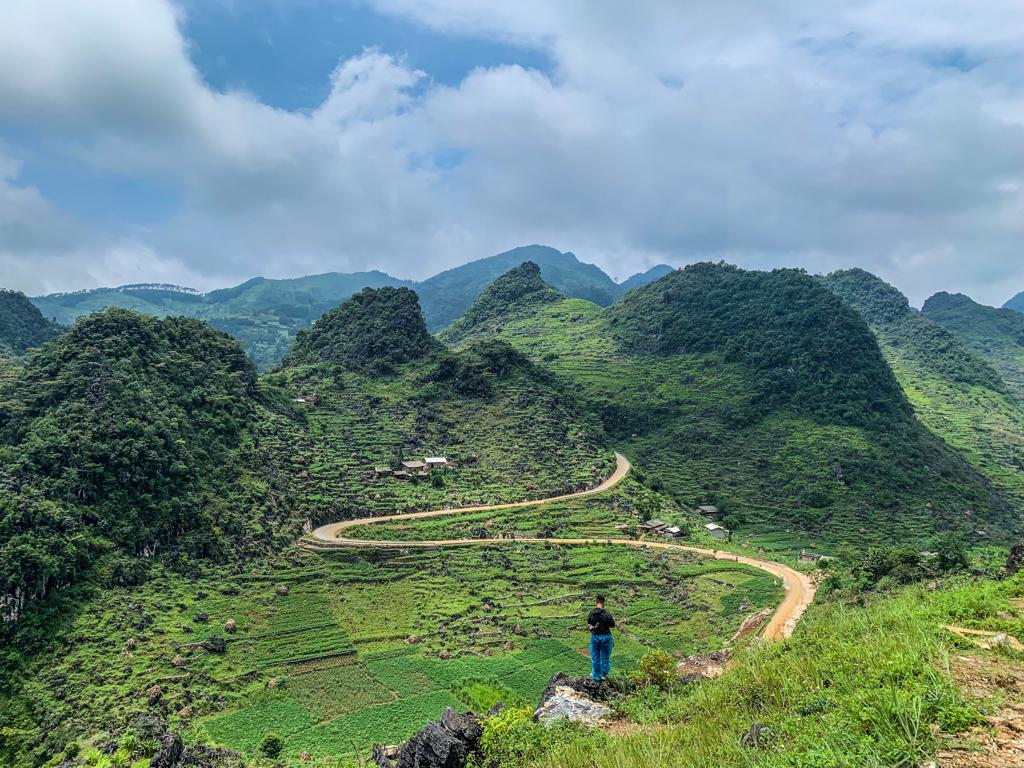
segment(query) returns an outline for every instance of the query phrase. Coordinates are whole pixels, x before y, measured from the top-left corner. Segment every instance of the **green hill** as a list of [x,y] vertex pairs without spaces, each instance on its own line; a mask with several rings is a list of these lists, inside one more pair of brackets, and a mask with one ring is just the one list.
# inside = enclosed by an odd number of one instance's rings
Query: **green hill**
[[634,274],[619,284],[620,292],[624,294],[629,291],[647,284],[663,277],[672,272],[674,268],[665,264],[659,264],[643,272]]
[[[863,319],[817,280],[798,271],[747,272],[729,266],[702,264],[677,271],[631,293],[607,309],[576,299],[565,299],[506,317],[495,335],[560,374],[600,417],[613,442],[627,451],[654,484],[688,505],[714,503],[728,511],[727,522],[743,533],[788,529],[791,540],[864,542],[897,536],[924,541],[938,529],[972,530],[981,523],[1003,532],[1017,523],[1005,495],[918,422]],[[488,335],[488,331],[463,337],[464,345]]]
[[222,557],[263,548],[284,530],[289,538],[295,531],[277,504],[272,487],[273,471],[251,469],[262,463],[262,454],[250,439],[260,409],[254,368],[236,341],[198,321],[184,318],[154,319],[116,308],[78,322],[72,329],[41,347],[22,368],[0,382],[0,468],[0,592],[19,613],[27,604],[86,575],[100,582],[138,579],[146,570],[146,555]]
[[1024,314],[1024,292],[1020,292],[1013,297],[1004,304],[1002,308],[1013,310]]
[[56,335],[60,332],[60,328],[53,323],[47,321],[25,295],[19,292],[0,289],[0,356],[13,357],[21,356],[30,349],[38,346]]
[[934,433],[962,454],[1020,509],[1024,504],[1024,409],[992,365],[929,317],[911,309],[907,300],[899,291],[863,270],[849,270],[826,275],[824,282],[863,314],[876,336],[883,353],[920,421]]
[[464,315],[439,334],[439,338],[450,344],[455,344],[470,335],[490,334],[499,331],[501,323],[521,312],[528,312],[541,305],[559,301],[562,297],[543,280],[539,267],[532,262],[527,261],[499,277],[480,294]]
[[[451,505],[517,500],[578,489],[598,482],[611,472],[614,460],[597,419],[582,410],[555,379],[506,344],[488,340],[454,353],[427,333],[415,292],[404,288],[366,289],[320,319],[309,332],[302,332],[279,370],[265,376],[266,384],[315,401],[302,407],[307,427],[289,437],[291,444],[280,450],[298,464],[305,505],[317,520]],[[452,463],[446,471],[400,479],[375,472],[375,468],[401,469],[401,461],[421,461],[428,456],[446,456]]]
[[962,341],[965,345],[990,362],[999,373],[1017,398],[1024,401],[1024,315],[1011,309],[998,309],[982,305],[961,294],[938,293],[927,300],[922,308],[923,314],[949,331]]

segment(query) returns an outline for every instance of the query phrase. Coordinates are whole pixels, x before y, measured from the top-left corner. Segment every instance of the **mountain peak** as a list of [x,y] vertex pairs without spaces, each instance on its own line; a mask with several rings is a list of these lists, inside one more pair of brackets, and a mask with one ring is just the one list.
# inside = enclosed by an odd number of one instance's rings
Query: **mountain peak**
[[821,278],[826,286],[860,313],[869,324],[894,322],[911,312],[908,299],[897,289],[871,273],[859,268],[835,271]]
[[531,261],[527,261],[500,276],[484,289],[464,315],[443,332],[442,338],[449,343],[457,343],[472,333],[485,329],[493,330],[494,326],[537,306],[558,301],[563,297],[543,280],[539,266]]
[[59,333],[59,327],[47,320],[22,292],[0,289],[0,355],[20,356],[30,349],[43,343]]
[[301,331],[283,365],[325,362],[337,363],[354,370],[372,373],[387,373],[399,365],[425,356],[436,343],[428,333],[416,293],[409,288],[384,286],[380,288],[365,288],[323,316],[307,331]]

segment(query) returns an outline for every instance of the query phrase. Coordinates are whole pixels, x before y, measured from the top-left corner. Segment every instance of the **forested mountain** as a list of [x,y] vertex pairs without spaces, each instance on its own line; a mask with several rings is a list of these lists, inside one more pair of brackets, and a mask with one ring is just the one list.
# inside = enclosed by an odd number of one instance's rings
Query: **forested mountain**
[[1020,510],[1024,505],[1024,409],[994,367],[954,335],[925,315],[911,308],[905,296],[882,280],[862,270],[830,273],[823,281],[860,312],[869,323],[889,364],[921,422],[963,455],[996,486],[1002,489]]
[[943,293],[936,294],[927,300],[922,308],[923,314],[952,333],[966,345],[992,364],[1019,400],[1024,401],[1024,315],[1011,309],[999,309],[978,304],[963,294]]
[[240,340],[260,371],[279,363],[298,331],[309,327],[316,319],[364,287],[412,287],[418,292],[428,327],[432,333],[445,327],[470,306],[483,288],[502,273],[525,260],[534,259],[546,279],[565,295],[586,298],[606,306],[630,289],[655,279],[671,268],[661,265],[617,284],[596,266],[580,262],[575,256],[542,246],[529,246],[470,263],[439,274],[420,283],[396,278],[382,272],[334,273],[279,280],[258,277],[234,287],[202,293],[174,286],[145,284],[48,295],[31,299],[44,316],[66,325],[80,317],[110,307],[120,307],[159,317],[177,315],[200,318]]
[[675,272],[631,293],[607,309],[577,299],[565,299],[505,315],[508,319],[478,334],[465,334],[463,344],[494,334],[577,385],[590,407],[597,411],[614,442],[631,453],[656,484],[690,505],[711,502],[730,510],[732,525],[795,527],[832,540],[864,541],[898,535],[921,540],[941,529],[971,530],[984,524],[1004,533],[1017,523],[1006,495],[918,422],[863,319],[819,281],[799,271],[749,272],[722,265],[700,264]]
[[287,522],[268,483],[275,473],[256,469],[262,462],[251,437],[259,409],[255,370],[236,341],[201,322],[184,318],[157,319],[113,308],[78,322],[72,329],[41,347],[24,366],[0,382],[0,587],[5,613],[19,615],[28,603],[89,573],[101,581],[122,582],[139,578],[149,557],[226,556],[266,546]]
[[59,333],[60,328],[44,318],[40,312],[25,295],[19,292],[0,289],[0,357],[17,357],[34,347],[38,346]]

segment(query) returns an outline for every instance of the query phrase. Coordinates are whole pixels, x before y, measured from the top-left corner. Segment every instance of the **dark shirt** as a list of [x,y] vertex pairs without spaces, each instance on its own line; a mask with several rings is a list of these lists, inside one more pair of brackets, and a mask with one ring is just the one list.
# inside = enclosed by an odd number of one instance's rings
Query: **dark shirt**
[[594,608],[588,615],[587,622],[591,629],[592,634],[597,635],[610,635],[610,630],[616,626],[615,621],[611,614],[603,608]]

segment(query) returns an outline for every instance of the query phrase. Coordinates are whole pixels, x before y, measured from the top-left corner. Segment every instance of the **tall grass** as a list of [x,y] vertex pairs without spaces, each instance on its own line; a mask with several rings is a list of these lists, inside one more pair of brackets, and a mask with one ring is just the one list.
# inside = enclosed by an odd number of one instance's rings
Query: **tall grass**
[[[835,604],[816,607],[792,639],[781,644],[754,644],[738,652],[726,675],[664,696],[643,690],[640,705],[624,704],[623,710],[645,722],[636,730],[620,736],[597,730],[573,732],[570,738],[549,742],[519,763],[547,768],[646,768],[650,766],[675,766],[681,768],[720,768],[724,766],[782,766],[798,768],[913,768],[935,752],[937,730],[955,733],[979,722],[978,712],[960,695],[948,673],[947,655],[958,641],[939,626],[950,621],[981,625],[1007,606],[1007,598],[1022,591],[1021,580],[1000,583],[987,581],[963,582],[941,593],[914,586],[889,597],[877,597],[866,608]],[[756,722],[770,728],[772,736],[763,749],[743,748],[740,737]]]

